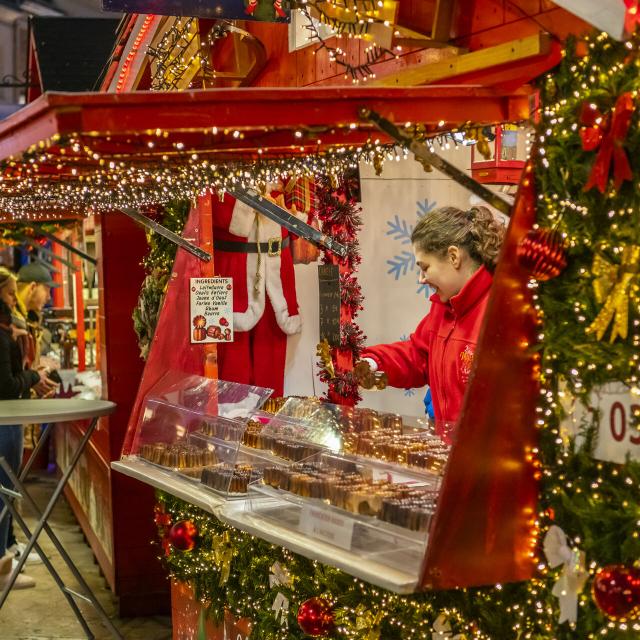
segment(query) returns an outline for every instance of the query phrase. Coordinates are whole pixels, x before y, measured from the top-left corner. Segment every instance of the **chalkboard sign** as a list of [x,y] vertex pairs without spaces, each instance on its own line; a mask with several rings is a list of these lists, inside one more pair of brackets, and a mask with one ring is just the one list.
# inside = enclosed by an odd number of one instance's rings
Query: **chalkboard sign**
[[338,265],[327,264],[318,266],[319,284],[319,326],[320,324],[319,337],[320,341],[326,339],[331,346],[340,346],[340,290],[339,269]]

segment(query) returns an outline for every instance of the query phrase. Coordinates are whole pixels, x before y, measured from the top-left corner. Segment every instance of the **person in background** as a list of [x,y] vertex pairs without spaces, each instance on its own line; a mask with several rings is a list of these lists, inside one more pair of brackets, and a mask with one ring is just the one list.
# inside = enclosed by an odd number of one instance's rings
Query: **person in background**
[[27,364],[39,363],[42,350],[43,329],[42,324],[42,311],[51,298],[51,289],[60,285],[53,281],[49,270],[44,266],[35,262],[21,266],[17,276],[17,304],[14,314],[14,323],[17,327],[27,330],[33,341],[34,351],[32,356],[33,360]]
[[[0,400],[31,398],[31,389],[40,384],[46,389],[51,390],[55,389],[55,383],[48,379],[45,372],[24,368],[22,355],[14,334],[11,307],[0,297]],[[0,429],[0,456],[4,457],[15,474],[18,474],[22,460],[23,440],[23,425],[2,425]],[[0,523],[0,590],[7,583],[13,565],[14,553],[7,553],[7,547],[10,519],[6,516]],[[35,585],[35,581],[27,575],[19,575],[13,588],[27,588]],[[13,486],[5,472],[0,467],[0,484],[9,487]]]
[[498,258],[504,234],[504,228],[486,207],[473,207],[467,212],[451,206],[432,211],[420,219],[412,233],[412,244],[417,264],[421,271],[419,282],[430,286],[436,292],[431,297],[431,309],[407,341],[379,345],[365,348],[361,357],[373,371],[385,371],[391,386],[402,388],[419,388],[428,383],[431,391],[437,434],[446,437],[449,426],[458,420],[467,383],[471,374],[475,350],[486,307],[493,278],[492,273]]
[[[0,265],[0,298],[11,308],[12,318],[12,334],[18,343],[21,353],[23,366],[28,366],[29,363],[34,361],[36,348],[34,337],[26,330],[26,324],[18,319],[18,296],[17,275],[5,267]],[[7,546],[8,552],[15,554],[16,560],[24,550],[25,545],[17,540],[13,524],[13,519],[8,515],[9,520]],[[51,389],[47,382],[39,381],[32,389],[32,393],[41,397],[45,397],[51,394]],[[28,560],[29,564],[41,562],[39,555],[35,552],[30,552]],[[47,369],[42,366],[43,373],[47,375]],[[21,328],[15,324],[22,324]]]

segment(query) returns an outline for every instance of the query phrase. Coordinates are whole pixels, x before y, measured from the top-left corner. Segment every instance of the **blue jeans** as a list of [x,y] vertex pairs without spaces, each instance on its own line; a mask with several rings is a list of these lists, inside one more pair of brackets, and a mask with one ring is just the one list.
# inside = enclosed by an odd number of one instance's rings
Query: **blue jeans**
[[[0,425],[0,456],[5,458],[13,472],[17,475],[21,464],[23,452],[23,447],[24,429],[23,425]],[[10,519],[7,514],[0,523],[0,558],[4,556],[6,552],[8,535],[10,524]],[[13,489],[13,485],[5,472],[0,467],[0,484]],[[4,497],[0,494],[0,513],[4,507]]]

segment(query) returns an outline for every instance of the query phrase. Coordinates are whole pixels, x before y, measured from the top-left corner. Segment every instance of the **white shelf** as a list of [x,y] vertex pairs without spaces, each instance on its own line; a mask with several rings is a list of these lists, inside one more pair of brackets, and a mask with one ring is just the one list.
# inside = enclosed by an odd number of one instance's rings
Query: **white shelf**
[[136,479],[188,502],[218,517],[220,509],[224,506],[225,501],[222,497],[218,497],[208,490],[194,482],[181,478],[176,474],[170,471],[165,471],[160,468],[135,458],[111,462],[112,469]]
[[416,572],[411,574],[391,568],[383,564],[353,554],[328,543],[312,538],[266,519],[250,509],[249,501],[257,498],[238,500],[226,500],[217,497],[196,483],[181,478],[176,474],[146,463],[136,458],[130,458],[110,463],[113,469],[195,505],[212,514],[225,523],[254,535],[271,543],[288,549],[303,556],[338,568],[349,574],[372,584],[400,594],[414,593],[418,586],[417,574],[420,568],[416,566]]
[[257,514],[249,510],[247,501],[226,505],[220,519],[229,524],[278,546],[284,547],[303,556],[338,568],[353,576],[372,584],[400,594],[414,593],[419,585],[416,576],[358,556],[335,546],[293,531],[289,528],[279,526],[272,521],[263,519]]

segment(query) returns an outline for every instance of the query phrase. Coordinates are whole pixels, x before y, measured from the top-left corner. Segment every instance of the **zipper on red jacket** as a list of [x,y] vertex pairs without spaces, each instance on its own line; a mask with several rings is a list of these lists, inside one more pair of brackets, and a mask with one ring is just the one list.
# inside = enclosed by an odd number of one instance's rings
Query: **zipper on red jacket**
[[[444,345],[442,357],[441,380],[445,379],[444,375],[445,363],[446,359],[445,358],[446,350],[448,346],[449,340],[455,328],[457,320],[457,316],[452,312],[454,318],[452,326],[447,335],[444,341]],[[444,416],[448,415],[447,402],[447,395],[446,391],[443,398],[444,408],[444,412],[443,421],[445,421]]]

